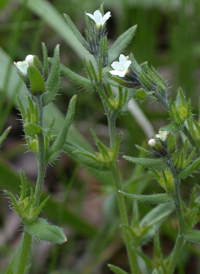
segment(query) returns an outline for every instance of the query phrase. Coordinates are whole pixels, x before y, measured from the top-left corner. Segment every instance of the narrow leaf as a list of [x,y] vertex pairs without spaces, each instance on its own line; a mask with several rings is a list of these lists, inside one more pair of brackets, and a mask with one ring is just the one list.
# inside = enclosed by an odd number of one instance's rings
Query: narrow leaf
[[199,168],[200,164],[200,158],[197,159],[188,167],[182,171],[178,173],[176,177],[179,179],[181,179],[185,178],[191,174],[193,172]]
[[26,188],[27,184],[26,179],[23,172],[21,171],[20,170],[21,185],[21,192],[19,201],[21,201],[25,199],[26,197]]
[[160,158],[159,159],[143,158],[139,158],[127,156],[123,156],[123,159],[124,157],[127,161],[137,164],[139,164],[147,168],[160,169],[166,168],[166,164],[164,160]]
[[43,75],[45,80],[47,79],[48,73],[48,57],[46,45],[43,43],[42,42],[43,57]]
[[173,196],[169,194],[157,194],[147,195],[131,194],[121,191],[118,192],[124,195],[129,198],[138,200],[144,202],[148,202],[154,204],[160,204],[167,203],[173,201]]
[[112,63],[120,54],[127,46],[131,41],[135,33],[137,26],[136,24],[135,26],[134,26],[130,28],[126,31],[120,36],[118,38],[111,47],[108,52],[108,63]]
[[7,128],[0,137],[0,146],[6,138],[10,131],[12,127],[11,126]]
[[64,14],[64,17],[68,25],[76,37],[83,46],[89,51],[89,46],[88,44],[83,37],[74,24],[71,19],[67,14]]
[[192,242],[199,243],[200,245],[200,231],[198,230],[192,230],[194,229],[190,230],[184,233],[184,235],[183,235],[186,240],[190,242]]
[[46,159],[47,163],[49,163],[53,161],[57,158],[65,143],[67,136],[68,131],[73,119],[75,111],[75,108],[77,96],[73,96],[69,104],[69,106],[64,124],[62,129],[60,133],[57,137],[49,151],[49,152]]
[[108,264],[108,266],[110,269],[111,270],[116,274],[129,274],[127,272],[118,267],[111,264]]
[[84,88],[88,89],[89,90],[93,90],[94,88],[91,82],[91,81],[86,78],[79,75],[63,65],[62,63],[60,66],[61,71],[61,75],[63,75],[67,77],[77,84]]
[[46,88],[47,92],[43,95],[43,104],[44,106],[47,105],[53,100],[57,93],[59,85],[60,77],[60,60],[59,45],[58,45],[55,47],[53,60],[51,69],[46,82]]

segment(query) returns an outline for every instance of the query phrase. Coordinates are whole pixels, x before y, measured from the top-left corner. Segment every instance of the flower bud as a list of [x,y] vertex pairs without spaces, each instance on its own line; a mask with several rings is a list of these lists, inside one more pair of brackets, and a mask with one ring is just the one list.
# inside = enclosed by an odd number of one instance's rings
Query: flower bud
[[148,145],[152,147],[155,147],[156,143],[155,139],[151,139],[148,141]]
[[25,61],[29,64],[27,65],[32,66],[34,62],[34,55],[27,55],[25,59]]

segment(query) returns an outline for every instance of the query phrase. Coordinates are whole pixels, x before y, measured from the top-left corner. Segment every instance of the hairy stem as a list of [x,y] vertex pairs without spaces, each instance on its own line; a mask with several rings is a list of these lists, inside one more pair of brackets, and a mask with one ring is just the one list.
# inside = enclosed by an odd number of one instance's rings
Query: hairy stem
[[29,253],[31,245],[31,235],[27,232],[25,230],[22,240],[22,245],[21,250],[19,263],[18,268],[17,274],[21,274],[25,272],[25,270],[26,266]]
[[[42,131],[37,134],[38,140],[38,175],[35,192],[35,199],[34,204],[33,206],[37,207],[39,204],[42,191],[45,173],[46,166],[45,159],[45,152],[44,139],[44,135]],[[36,97],[36,102],[38,106],[39,116],[39,124],[42,128],[43,124],[43,107],[42,100],[41,96]]]
[[[129,234],[125,229],[124,225],[129,225],[128,220],[127,213],[124,196],[121,194],[117,192],[117,196],[118,204],[120,215],[121,222],[123,227],[122,226],[123,231],[123,235],[127,251],[130,265],[131,271],[132,274],[137,274],[139,273],[137,259],[136,254],[133,247],[132,246],[132,240]],[[116,161],[113,166],[113,177],[114,175],[117,191],[122,190],[122,186],[121,181],[118,164],[117,161]]]
[[179,225],[179,229],[175,245],[173,250],[171,256],[168,268],[168,274],[173,274],[177,263],[177,261],[185,241],[183,237],[184,227],[184,220],[182,207],[181,202],[179,187],[180,180],[176,178],[176,171],[171,160],[170,159],[169,166],[170,170],[173,176],[174,182],[174,202],[176,207],[176,211],[178,219]]

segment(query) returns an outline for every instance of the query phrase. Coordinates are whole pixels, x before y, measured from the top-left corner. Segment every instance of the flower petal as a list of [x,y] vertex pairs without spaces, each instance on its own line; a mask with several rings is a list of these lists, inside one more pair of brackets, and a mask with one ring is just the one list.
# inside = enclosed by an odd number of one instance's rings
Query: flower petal
[[124,69],[123,67],[122,67],[120,62],[114,61],[116,62],[114,62],[111,64],[112,68],[116,70],[120,70],[120,71]]
[[101,12],[98,10],[96,10],[93,15],[94,15],[94,17],[97,24],[97,22],[100,23],[101,22],[102,16]]
[[88,13],[85,14],[90,17],[90,18],[96,22],[95,18],[92,14]]
[[27,61],[21,61],[17,62],[14,62],[14,63],[17,68],[22,74],[26,76],[27,75],[27,71],[29,66]]
[[104,24],[111,16],[111,12],[107,12],[102,18],[101,20],[101,24],[104,25]]

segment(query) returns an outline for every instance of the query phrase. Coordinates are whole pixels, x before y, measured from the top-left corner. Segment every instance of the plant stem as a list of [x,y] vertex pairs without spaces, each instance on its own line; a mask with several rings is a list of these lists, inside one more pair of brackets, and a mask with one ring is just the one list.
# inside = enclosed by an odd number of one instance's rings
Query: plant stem
[[179,229],[178,234],[174,248],[172,253],[171,256],[168,268],[168,274],[173,274],[177,263],[178,258],[183,246],[185,241],[183,237],[184,227],[184,220],[181,202],[180,195],[179,186],[180,180],[176,178],[176,171],[171,160],[169,162],[169,167],[171,172],[173,176],[174,182],[174,202],[176,207],[176,211],[178,219],[179,225]]
[[[44,139],[44,135],[42,131],[37,134],[38,140],[38,175],[35,192],[35,200],[33,206],[37,207],[39,204],[42,191],[45,173],[46,166],[45,159],[45,152]],[[41,96],[36,96],[36,102],[38,106],[39,116],[39,124],[42,128],[43,124],[43,107],[42,100]]]
[[23,274],[25,271],[26,266],[27,262],[27,260],[29,253],[31,245],[31,235],[27,232],[25,231],[23,236],[22,241],[21,251],[19,263],[18,268],[17,274]]
[[107,114],[108,120],[109,131],[110,139],[110,147],[113,149],[115,149],[116,141],[116,117],[115,113],[110,113],[112,114]]
[[[125,202],[124,196],[118,192],[117,192],[118,208],[119,206],[120,217],[122,225],[123,233],[124,238],[128,255],[131,271],[132,274],[138,274],[139,272],[138,267],[136,254],[133,248],[132,247],[132,240],[129,234],[125,229],[124,225],[129,225],[128,220],[127,212]],[[121,181],[118,164],[117,161],[116,161],[113,166],[113,177],[114,175],[117,190],[122,190],[122,186]]]
[[185,242],[185,240],[182,235],[180,235],[178,234],[175,245],[173,251],[171,255],[170,264],[169,262],[168,270],[167,274],[173,274],[177,264],[177,261],[183,246]]

